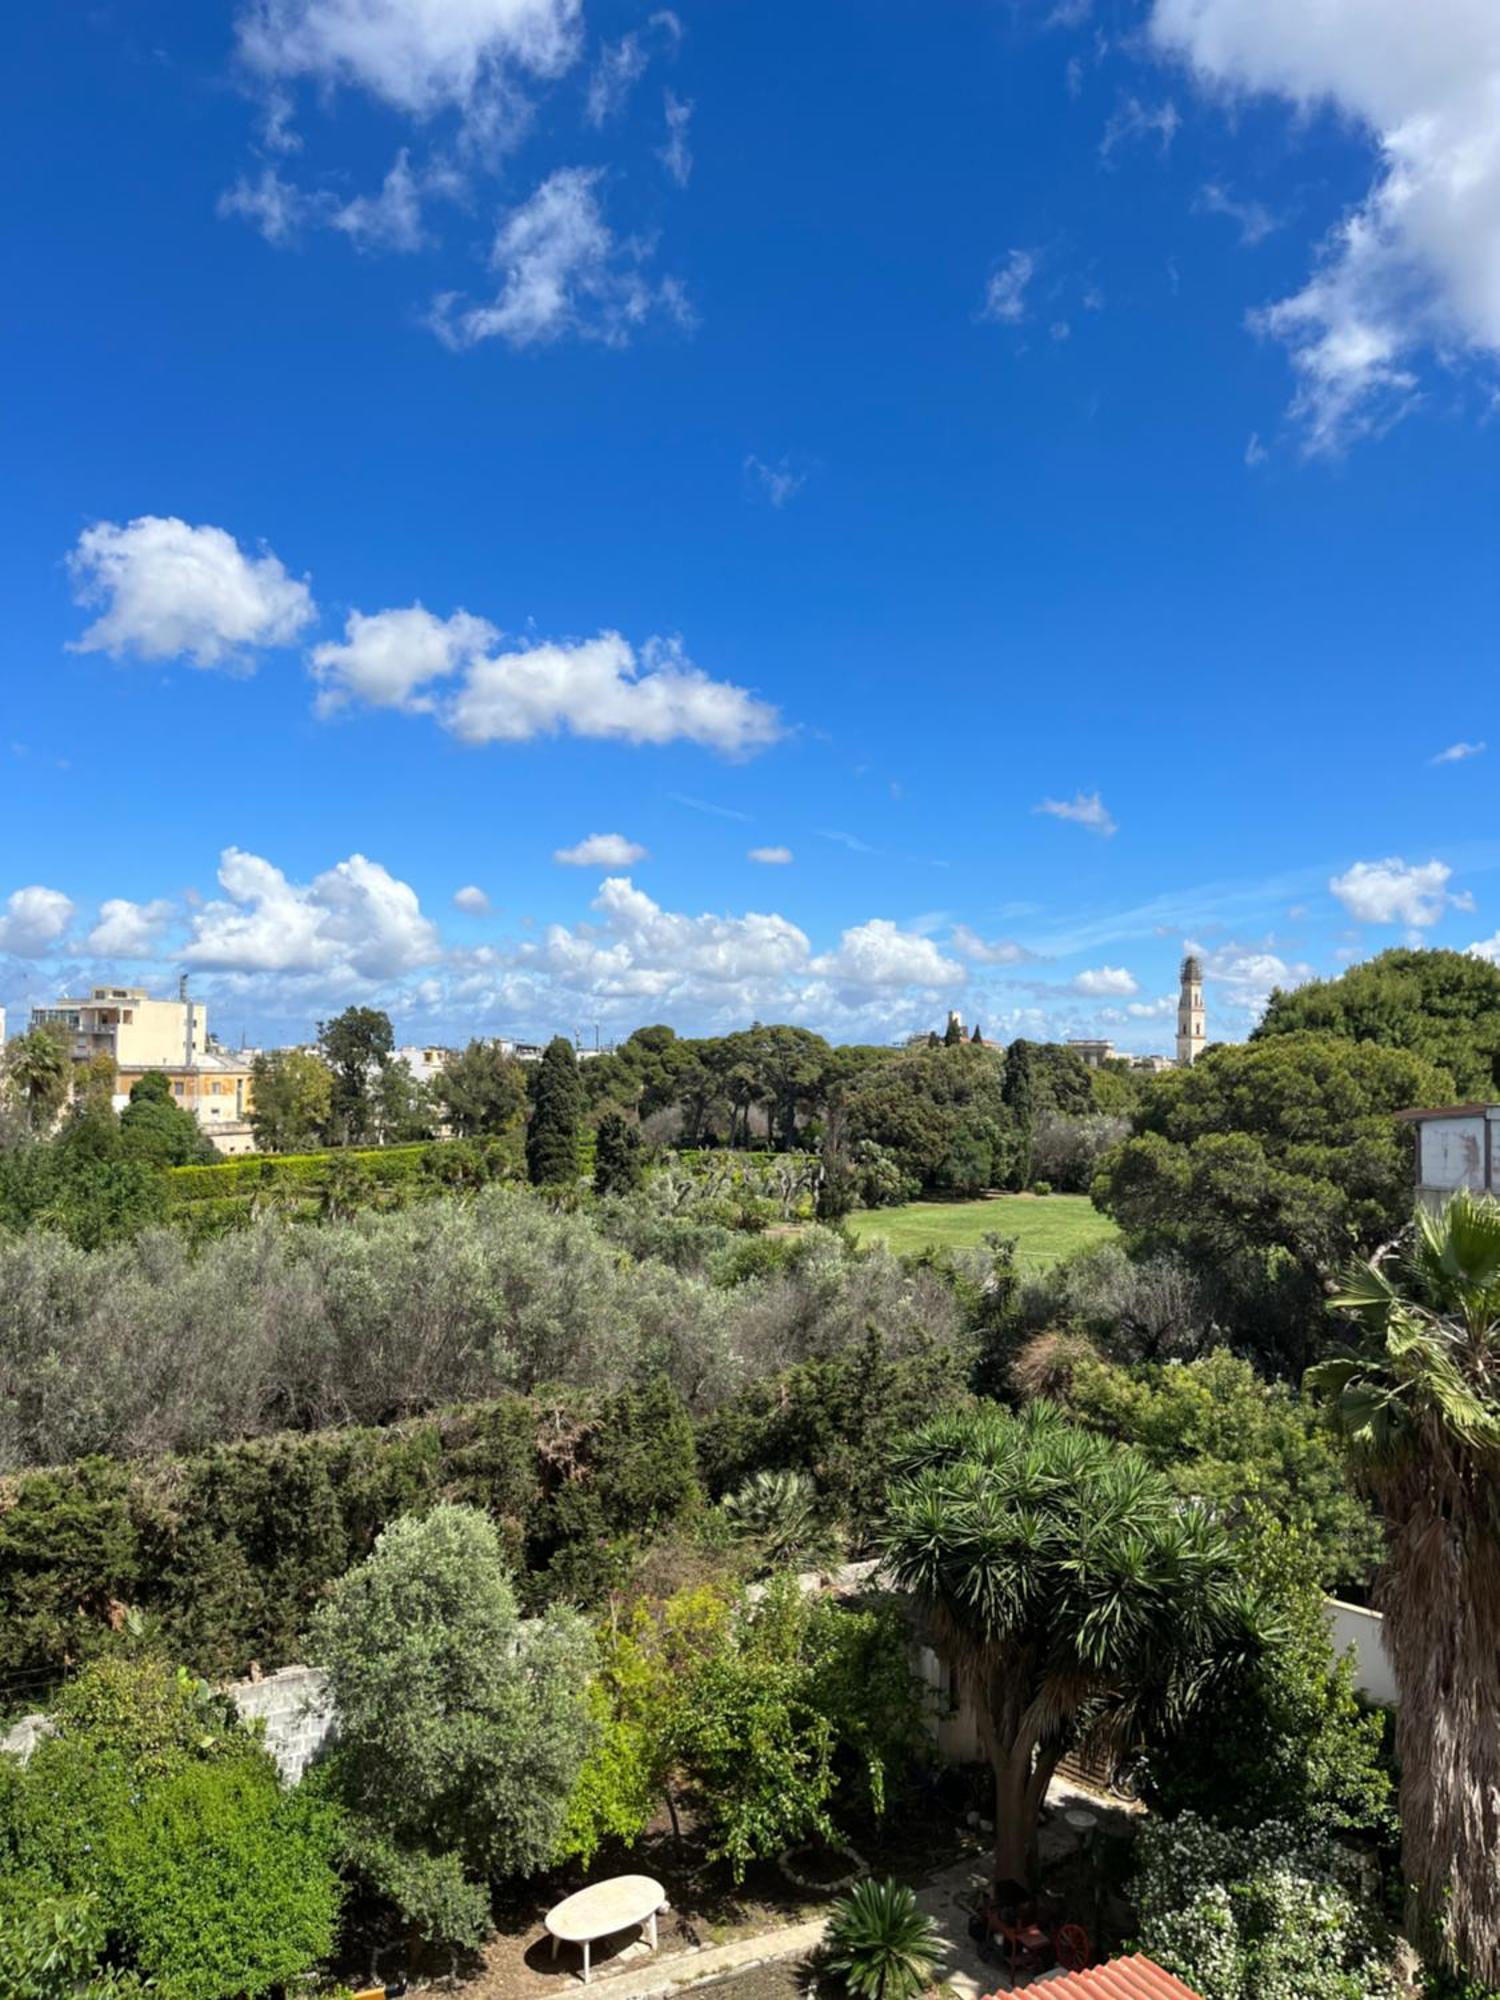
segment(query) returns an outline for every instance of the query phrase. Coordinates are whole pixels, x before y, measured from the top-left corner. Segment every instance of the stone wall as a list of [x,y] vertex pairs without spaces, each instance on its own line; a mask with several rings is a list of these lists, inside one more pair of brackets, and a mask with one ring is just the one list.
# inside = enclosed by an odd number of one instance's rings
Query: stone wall
[[233,1683],[225,1691],[245,1723],[264,1722],[264,1745],[275,1762],[284,1784],[296,1784],[336,1736],[336,1719],[327,1688],[327,1675],[319,1668],[292,1665],[264,1678]]
[[[263,1742],[285,1784],[294,1786],[336,1737],[336,1719],[327,1688],[327,1676],[321,1669],[292,1665],[268,1677],[231,1683],[223,1689],[245,1723],[264,1723]],[[15,1755],[24,1763],[53,1727],[45,1715],[24,1716],[0,1737],[0,1752]]]

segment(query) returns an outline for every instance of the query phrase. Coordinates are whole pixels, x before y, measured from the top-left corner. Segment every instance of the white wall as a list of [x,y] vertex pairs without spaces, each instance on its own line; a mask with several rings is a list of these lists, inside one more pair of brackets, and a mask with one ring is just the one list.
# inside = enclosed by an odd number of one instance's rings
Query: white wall
[[1356,1687],[1368,1699],[1380,1705],[1395,1706],[1397,1699],[1396,1680],[1383,1641],[1382,1618],[1378,1612],[1330,1598],[1324,1601],[1333,1646],[1340,1654],[1353,1647]]

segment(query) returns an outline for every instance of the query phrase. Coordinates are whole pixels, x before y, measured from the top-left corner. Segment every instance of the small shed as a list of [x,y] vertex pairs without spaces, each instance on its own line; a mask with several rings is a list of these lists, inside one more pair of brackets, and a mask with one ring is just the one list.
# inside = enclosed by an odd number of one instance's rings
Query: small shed
[[1417,1128],[1417,1195],[1424,1205],[1436,1209],[1461,1188],[1500,1199],[1500,1104],[1474,1102],[1439,1108],[1408,1110],[1397,1115]]

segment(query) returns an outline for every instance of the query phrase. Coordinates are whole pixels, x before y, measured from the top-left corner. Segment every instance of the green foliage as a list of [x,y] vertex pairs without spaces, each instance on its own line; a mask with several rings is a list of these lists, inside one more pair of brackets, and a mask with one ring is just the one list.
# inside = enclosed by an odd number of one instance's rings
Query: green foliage
[[114,1888],[113,1923],[128,1940],[135,1965],[166,2000],[223,2000],[227,1994],[254,1996],[278,1991],[330,1955],[343,1891],[332,1863],[338,1835],[337,1812],[310,1786],[283,1794],[268,1760],[257,1756],[189,1765],[147,1788],[140,1805],[110,1841]]
[[920,1188],[985,1186],[1009,1170],[1016,1120],[1004,1097],[1005,1061],[992,1051],[966,1043],[951,1046],[911,1049],[857,1072],[841,1094],[842,1142],[852,1162],[865,1141],[892,1161],[902,1178]]
[[709,1417],[699,1430],[699,1461],[708,1491],[721,1496],[759,1470],[799,1469],[812,1476],[826,1509],[848,1521],[857,1539],[873,1521],[882,1502],[889,1454],[898,1438],[938,1410],[968,1401],[964,1358],[950,1349],[900,1358],[889,1357],[873,1332],[860,1349],[804,1364],[751,1384]]
[[332,1121],[333,1079],[330,1068],[320,1055],[305,1049],[281,1049],[255,1055],[252,1065],[252,1129],[258,1153],[284,1154],[305,1152],[326,1141]]
[[95,1653],[106,1643],[113,1606],[134,1599],[140,1579],[140,1550],[130,1504],[130,1476],[125,1467],[102,1458],[88,1458],[62,1470],[36,1472],[15,1483],[0,1510],[0,1674],[34,1674]]
[[579,1132],[583,1099],[574,1049],[565,1037],[557,1036],[550,1041],[532,1079],[531,1115],[526,1138],[527,1173],[533,1185],[562,1187],[576,1182],[579,1172]]
[[[1275,991],[1252,1040],[1310,1031],[1408,1051],[1445,1073],[1459,1099],[1493,1098],[1500,1089],[1500,968],[1465,952],[1397,947],[1352,967],[1334,979],[1312,981],[1292,992]],[[1449,1101],[1446,1096],[1425,1100],[1435,1104]]]
[[582,1621],[565,1611],[522,1625],[494,1525],[473,1509],[443,1505],[422,1519],[399,1520],[381,1536],[368,1560],[342,1577],[310,1623],[309,1656],[327,1669],[341,1724],[331,1781],[354,1823],[353,1852],[379,1888],[416,1924],[433,1927],[452,1944],[477,1943],[478,1899],[460,1888],[541,1868],[557,1849],[570,1795],[593,1739],[585,1694],[593,1653]]
[[912,2000],[931,1984],[933,1971],[943,1945],[935,1923],[921,1912],[912,1889],[892,1879],[881,1881],[871,1879],[860,1882],[833,1906],[826,1933],[829,1967],[859,2000]]
[[1257,1650],[1256,1608],[1240,1579],[1228,1536],[1200,1507],[1183,1501],[1139,1454],[1065,1422],[1051,1406],[1038,1403],[1016,1418],[993,1407],[941,1418],[914,1434],[896,1453],[882,1549],[894,1580],[914,1593],[964,1666],[971,1696],[985,1708],[997,1786],[997,1878],[1025,1879],[1030,1842],[1048,1778],[1059,1757],[1083,1735],[1109,1735],[1117,1745],[1156,1738],[1178,1723],[1210,1674]]
[[1185,1257],[1203,1286],[1217,1318],[1273,1372],[1299,1373],[1325,1339],[1324,1295],[1327,1282],[1356,1252],[1367,1253],[1395,1234],[1410,1215],[1412,1202],[1411,1136],[1393,1115],[1406,1106],[1450,1100],[1450,1080],[1423,1058],[1402,1051],[1312,1034],[1280,1034],[1240,1047],[1220,1046],[1187,1070],[1157,1079],[1145,1093],[1134,1137],[1103,1159],[1094,1187],[1094,1200],[1119,1221],[1133,1255],[1170,1251]]
[[72,1079],[71,1038],[63,1023],[45,1022],[8,1041],[0,1058],[0,1086],[6,1099],[18,1107],[31,1131],[41,1134],[49,1131],[68,1097]]
[[82,2000],[86,1994],[137,1990],[117,1976],[97,1980],[94,1975],[107,1940],[97,1897],[56,1895],[34,1883],[12,1877],[10,1884],[0,1877],[0,2000]]
[[191,1680],[149,1660],[95,1665],[70,1686],[54,1711],[55,1734],[41,1741],[24,1767],[7,1764],[0,1797],[0,1961],[13,1944],[12,1910],[46,1912],[15,1949],[29,1976],[54,1980],[29,1989],[46,1995],[98,1986],[97,1961],[106,1947],[130,1991],[144,1979],[169,2000],[214,2000],[267,1993],[309,1972],[332,1949],[342,1893],[333,1858],[337,1837],[336,1815],[311,1787],[294,1796],[282,1792],[272,1764],[223,1703]]
[[632,1124],[618,1111],[605,1113],[597,1128],[593,1183],[595,1192],[601,1196],[632,1193],[640,1187],[644,1178],[643,1146],[638,1126]]
[[1237,1545],[1242,1573],[1263,1608],[1264,1646],[1260,1653],[1217,1681],[1174,1735],[1148,1760],[1148,1787],[1152,1802],[1173,1815],[1185,1809],[1225,1826],[1249,1828],[1274,1819],[1306,1833],[1389,1833],[1394,1825],[1392,1780],[1383,1754],[1384,1718],[1362,1708],[1355,1692],[1351,1660],[1335,1656],[1328,1630],[1320,1571],[1323,1554],[1302,1533],[1254,1513]]
[[511,1131],[522,1117],[526,1101],[525,1075],[521,1065],[490,1041],[471,1040],[462,1051],[449,1056],[435,1081],[435,1092],[453,1132],[464,1137],[499,1136]]
[[1075,1419],[1135,1447],[1183,1494],[1201,1501],[1221,1520],[1236,1524],[1248,1508],[1266,1510],[1297,1529],[1327,1591],[1368,1585],[1382,1552],[1379,1523],[1346,1481],[1342,1452],[1329,1434],[1317,1405],[1285,1384],[1265,1382],[1244,1358],[1220,1347],[1188,1363],[1117,1365],[1085,1352],[1073,1361],[1063,1404]]
[[810,1475],[803,1471],[781,1469],[756,1471],[723,1499],[723,1513],[737,1537],[755,1543],[765,1566],[771,1568],[807,1560],[826,1551],[830,1539],[826,1523],[821,1519],[816,1487]]
[[1385,2000],[1399,1991],[1390,1963],[1391,1941],[1376,1913],[1363,1906],[1342,1878],[1346,1871],[1333,1844],[1271,1820],[1251,1830],[1219,1830],[1188,1814],[1170,1822],[1153,1816],[1144,1821],[1138,1840],[1139,1869],[1135,1885],[1140,1948],[1207,2000],[1270,2000],[1283,1995],[1300,2000]]
[[376,1136],[375,1083],[391,1059],[395,1036],[389,1017],[381,1011],[353,1005],[328,1022],[318,1023],[319,1054],[331,1073],[329,1137],[337,1145],[359,1144]]

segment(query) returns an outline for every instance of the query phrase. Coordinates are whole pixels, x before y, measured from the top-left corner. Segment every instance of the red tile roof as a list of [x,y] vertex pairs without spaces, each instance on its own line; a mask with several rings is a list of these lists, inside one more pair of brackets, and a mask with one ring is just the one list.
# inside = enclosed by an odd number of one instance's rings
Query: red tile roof
[[1042,1981],[1039,1990],[1058,2000],[1201,2000],[1191,1989],[1143,1955],[1130,1955],[1060,1979],[1054,1978]]

